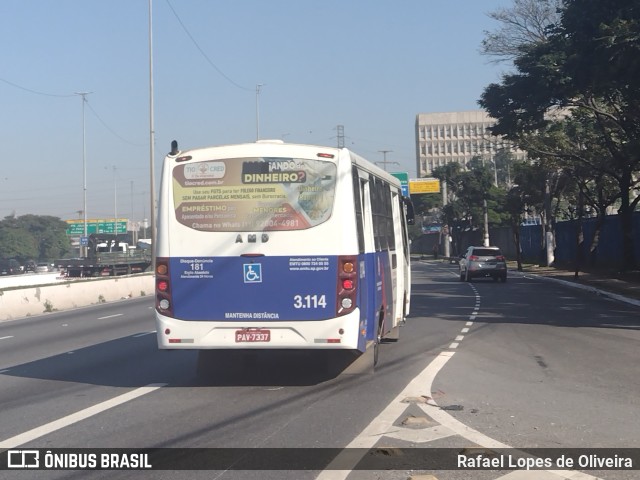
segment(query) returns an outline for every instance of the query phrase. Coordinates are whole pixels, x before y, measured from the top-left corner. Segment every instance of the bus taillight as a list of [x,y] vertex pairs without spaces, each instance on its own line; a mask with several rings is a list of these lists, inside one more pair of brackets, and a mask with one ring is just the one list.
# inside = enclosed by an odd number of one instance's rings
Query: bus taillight
[[338,263],[337,295],[336,316],[343,316],[353,311],[356,307],[357,287],[357,272],[355,267],[357,264],[357,257],[353,256],[338,256]]
[[169,270],[169,259],[165,257],[158,257],[156,260],[156,310],[160,313],[167,316],[173,316],[173,311],[171,293]]

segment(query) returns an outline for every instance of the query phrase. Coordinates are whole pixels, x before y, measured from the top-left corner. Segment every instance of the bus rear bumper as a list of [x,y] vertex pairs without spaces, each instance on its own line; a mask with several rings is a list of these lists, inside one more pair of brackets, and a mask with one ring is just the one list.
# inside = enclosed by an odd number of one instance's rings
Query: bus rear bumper
[[301,349],[328,350],[353,350],[358,348],[359,322],[360,313],[357,309],[351,314],[336,318],[318,321],[280,322],[254,323],[206,321],[183,321],[156,314],[157,340],[159,349],[191,349],[195,350],[212,349]]

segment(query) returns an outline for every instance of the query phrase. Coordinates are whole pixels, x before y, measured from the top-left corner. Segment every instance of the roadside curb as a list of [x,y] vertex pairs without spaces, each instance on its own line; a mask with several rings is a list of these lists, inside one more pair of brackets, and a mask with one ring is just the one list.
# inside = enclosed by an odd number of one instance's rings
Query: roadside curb
[[591,286],[560,279],[538,274],[527,272],[522,272],[510,269],[508,273],[518,276],[527,277],[527,276],[545,281],[552,282],[592,293],[635,306],[640,307],[640,300],[627,297],[626,296],[610,292]]

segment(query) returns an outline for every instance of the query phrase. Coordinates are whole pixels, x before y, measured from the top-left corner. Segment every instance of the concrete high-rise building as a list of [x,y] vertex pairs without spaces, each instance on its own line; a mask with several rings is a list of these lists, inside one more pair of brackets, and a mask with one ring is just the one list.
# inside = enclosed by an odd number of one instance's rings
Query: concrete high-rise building
[[506,149],[519,159],[525,158],[525,154],[515,148],[508,142],[498,137],[493,136],[488,130],[495,122],[484,110],[473,111],[417,114],[415,125],[416,153],[416,170],[419,177],[428,177],[434,169],[451,162],[457,162],[464,166],[475,156],[485,157],[492,162],[494,156],[500,149]]

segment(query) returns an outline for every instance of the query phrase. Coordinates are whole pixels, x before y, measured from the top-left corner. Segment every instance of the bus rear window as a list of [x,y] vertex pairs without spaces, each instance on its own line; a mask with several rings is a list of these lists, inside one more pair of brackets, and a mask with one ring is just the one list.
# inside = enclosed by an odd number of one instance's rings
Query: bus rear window
[[195,230],[216,232],[294,230],[307,229],[325,222],[331,215],[335,193],[336,177],[336,166],[332,162],[314,159],[278,158],[234,158],[230,159],[203,161],[177,165],[173,170],[173,195],[176,219],[180,223]]

